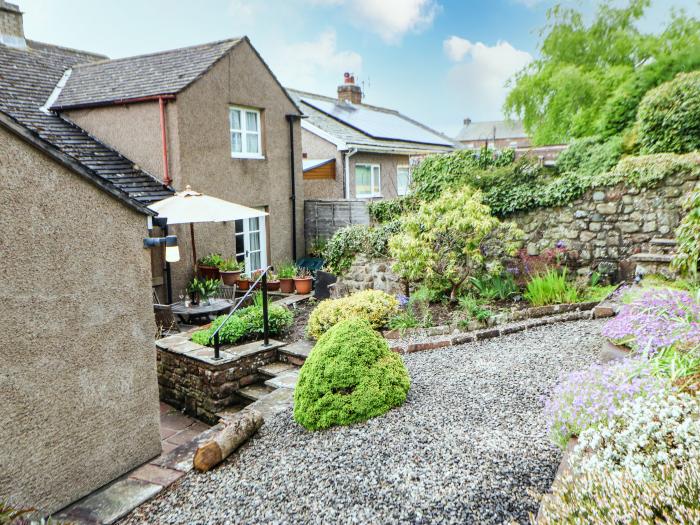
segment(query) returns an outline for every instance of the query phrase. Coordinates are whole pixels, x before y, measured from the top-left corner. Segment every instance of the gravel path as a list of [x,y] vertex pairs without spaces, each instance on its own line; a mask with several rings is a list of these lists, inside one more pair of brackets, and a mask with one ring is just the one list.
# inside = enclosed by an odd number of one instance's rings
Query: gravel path
[[288,523],[528,523],[528,513],[537,511],[537,502],[532,492],[544,492],[551,484],[561,453],[548,442],[541,413],[543,395],[548,394],[560,371],[580,368],[595,360],[603,339],[599,335],[602,322],[586,320],[549,326],[481,342],[404,356],[413,383],[405,405],[367,423],[315,433],[307,432],[293,422],[290,409],[265,423],[259,433],[224,465],[207,474],[189,474],[175,486],[133,512],[123,523],[206,523],[229,524]]

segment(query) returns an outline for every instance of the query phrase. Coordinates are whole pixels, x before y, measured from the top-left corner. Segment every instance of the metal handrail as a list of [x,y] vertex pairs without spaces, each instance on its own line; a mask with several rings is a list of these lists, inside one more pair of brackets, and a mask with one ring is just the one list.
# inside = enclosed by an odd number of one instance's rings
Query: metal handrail
[[250,294],[255,291],[258,284],[262,281],[263,311],[263,330],[264,340],[263,347],[270,347],[269,338],[268,296],[267,281],[268,272],[272,269],[272,266],[267,266],[248,290],[228,314],[225,320],[220,324],[208,340],[209,345],[214,338],[214,346],[215,350],[213,359],[217,360],[221,359],[220,354],[220,337],[219,332]]

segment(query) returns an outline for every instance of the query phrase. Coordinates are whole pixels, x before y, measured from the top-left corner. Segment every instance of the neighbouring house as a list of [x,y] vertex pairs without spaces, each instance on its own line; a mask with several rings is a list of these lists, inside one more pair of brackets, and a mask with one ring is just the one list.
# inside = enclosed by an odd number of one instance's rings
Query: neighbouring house
[[[187,185],[200,192],[268,212],[267,220],[253,219],[232,223],[196,224],[196,255],[218,252],[244,261],[248,273],[274,263],[302,256],[296,245],[302,242],[303,226],[301,218],[303,201],[300,110],[278,81],[247,38],[243,37],[141,56],[76,64],[66,71],[50,104],[52,110],[123,154],[176,190],[184,190]],[[171,227],[180,240],[181,262],[171,265],[173,290],[182,290],[193,274],[192,247],[189,226]]]
[[66,69],[104,57],[27,40],[22,32],[22,15],[18,7],[0,0],[0,252],[3,258],[0,285],[0,313],[7,338],[1,348],[0,395],[4,420],[0,430],[0,502],[52,513],[161,453],[155,350],[152,345],[156,329],[152,308],[150,253],[142,246],[151,212],[145,205],[173,193],[161,182],[110,147],[45,107]]
[[303,112],[305,118],[301,121],[304,191],[305,200],[326,199],[375,199],[396,197],[407,193],[411,178],[411,167],[415,159],[431,153],[451,151],[457,146],[452,139],[396,111],[363,103],[361,87],[355,83],[353,75],[346,73],[344,83],[337,87],[337,97],[330,97],[289,89],[289,93]]
[[465,118],[463,122],[463,127],[455,139],[465,147],[470,148],[479,148],[486,147],[498,150],[508,148],[515,149],[531,147],[531,140],[526,132],[522,121],[518,120],[507,120],[474,122],[469,118]]

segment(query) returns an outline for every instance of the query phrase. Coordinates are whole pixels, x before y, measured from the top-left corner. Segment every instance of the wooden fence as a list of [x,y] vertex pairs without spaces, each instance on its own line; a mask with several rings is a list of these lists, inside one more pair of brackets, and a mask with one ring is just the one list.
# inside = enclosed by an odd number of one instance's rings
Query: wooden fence
[[354,224],[363,224],[368,225],[370,221],[367,202],[363,200],[306,200],[304,208],[304,228],[307,253],[315,242],[328,240],[338,230],[346,226]]

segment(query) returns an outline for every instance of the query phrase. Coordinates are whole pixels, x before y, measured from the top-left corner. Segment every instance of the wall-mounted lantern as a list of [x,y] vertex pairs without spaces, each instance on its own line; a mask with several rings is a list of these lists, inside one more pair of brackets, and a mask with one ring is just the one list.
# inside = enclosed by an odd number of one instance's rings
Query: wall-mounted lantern
[[144,238],[144,248],[149,248],[159,246],[165,246],[165,261],[171,263],[180,261],[180,257],[177,236],[173,235],[169,235],[165,237]]

